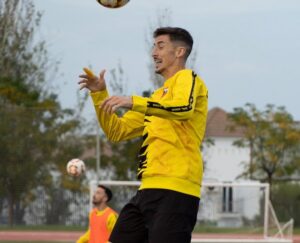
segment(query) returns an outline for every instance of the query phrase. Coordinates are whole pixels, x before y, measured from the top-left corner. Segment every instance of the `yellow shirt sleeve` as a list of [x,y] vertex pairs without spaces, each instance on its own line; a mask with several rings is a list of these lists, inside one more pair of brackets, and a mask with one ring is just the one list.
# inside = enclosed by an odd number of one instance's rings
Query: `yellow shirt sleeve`
[[[78,243],[88,243],[90,238],[90,229],[89,229],[75,242]],[[89,214],[89,219],[90,219],[92,212],[92,210]]]
[[90,230],[87,230],[85,234],[80,237],[76,242],[77,243],[88,243],[89,242],[90,234]]
[[107,223],[107,227],[109,231],[109,232],[113,232],[112,231],[117,220],[118,215],[114,213],[111,213],[108,218]]
[[115,114],[109,114],[101,110],[100,106],[104,99],[108,97],[108,92],[106,91],[102,91],[91,93],[90,94],[93,101],[98,120],[100,124],[108,139],[113,142],[116,142],[129,139],[136,137],[141,136],[144,128],[144,114],[137,112],[133,111],[129,111],[124,114],[123,117],[119,117]]

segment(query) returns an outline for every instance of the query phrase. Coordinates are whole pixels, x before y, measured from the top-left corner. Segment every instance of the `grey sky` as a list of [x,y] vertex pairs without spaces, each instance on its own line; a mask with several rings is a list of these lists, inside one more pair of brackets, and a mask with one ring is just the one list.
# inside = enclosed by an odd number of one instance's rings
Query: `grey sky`
[[[230,112],[235,107],[243,106],[247,102],[251,102],[261,109],[268,103],[285,106],[295,119],[300,120],[300,26],[300,0],[141,0],[131,0],[129,4],[123,8],[113,10],[102,7],[94,0],[34,0],[38,10],[44,11],[41,32],[42,37],[47,40],[50,56],[61,61],[59,68],[62,74],[52,81],[61,89],[60,98],[64,106],[73,107],[76,101],[76,96],[78,76],[84,66],[91,65],[97,74],[103,68],[109,70],[117,66],[120,59],[128,81],[128,95],[133,93],[140,94],[142,90],[150,89],[148,65],[149,61],[146,45],[145,38],[150,22],[156,19],[157,11],[166,8],[170,8],[172,13],[172,25],[188,29],[194,37],[195,45],[198,52],[197,64],[195,69],[205,81],[209,89],[209,109],[218,106]],[[90,105],[87,112],[93,112]]]

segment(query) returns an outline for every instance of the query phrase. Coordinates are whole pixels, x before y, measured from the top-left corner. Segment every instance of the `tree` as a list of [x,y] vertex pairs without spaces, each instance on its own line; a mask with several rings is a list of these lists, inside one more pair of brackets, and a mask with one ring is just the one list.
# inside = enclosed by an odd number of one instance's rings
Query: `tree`
[[286,222],[292,218],[294,219],[294,226],[299,227],[300,225],[300,185],[297,183],[290,182],[286,182],[284,183],[279,183],[274,186],[272,194],[273,200],[273,204],[278,217],[281,221]]
[[57,95],[53,92],[47,82],[45,77],[48,72],[55,71],[56,65],[49,62],[44,40],[38,42],[35,33],[40,24],[42,14],[35,10],[32,0],[7,0],[0,2],[0,107],[0,156],[1,160],[0,181],[0,195],[7,199],[9,207],[9,223],[21,222],[25,206],[33,199],[33,189],[39,186],[50,189],[53,182],[53,173],[58,172],[62,175],[60,184],[68,185],[72,189],[76,183],[66,183],[72,179],[63,176],[65,169],[65,164],[68,158],[81,154],[83,149],[78,131],[82,122],[79,116],[72,109],[62,109],[57,99]]
[[1,57],[0,62],[1,77],[6,77],[19,84],[31,84],[28,87],[30,91],[36,90],[37,91],[41,91],[41,85],[45,85],[45,72],[46,68],[49,63],[47,56],[47,52],[44,41],[38,41],[34,44],[35,30],[40,26],[41,13],[35,11],[34,5],[31,0],[19,1],[21,0],[6,0],[0,2],[0,34],[1,38],[0,47],[0,53]]
[[230,119],[232,119],[235,125],[230,127],[230,129],[234,130],[236,126],[242,128],[244,132],[244,137],[236,141],[233,145],[240,147],[246,147],[250,148],[250,161],[246,165],[245,171],[242,176],[249,177],[256,180],[265,181],[272,185],[274,180],[293,179],[293,176],[299,172],[300,158],[299,150],[300,142],[300,131],[299,127],[291,115],[286,111],[284,107],[276,107],[273,105],[267,105],[265,111],[259,111],[254,104],[246,104],[244,108],[235,108],[233,113],[228,115]]

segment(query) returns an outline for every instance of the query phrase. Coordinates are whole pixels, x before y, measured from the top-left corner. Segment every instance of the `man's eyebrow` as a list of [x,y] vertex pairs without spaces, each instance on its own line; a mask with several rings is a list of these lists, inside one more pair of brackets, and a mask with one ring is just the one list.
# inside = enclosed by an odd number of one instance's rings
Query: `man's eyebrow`
[[164,41],[157,41],[159,42],[152,44],[155,46],[167,43]]

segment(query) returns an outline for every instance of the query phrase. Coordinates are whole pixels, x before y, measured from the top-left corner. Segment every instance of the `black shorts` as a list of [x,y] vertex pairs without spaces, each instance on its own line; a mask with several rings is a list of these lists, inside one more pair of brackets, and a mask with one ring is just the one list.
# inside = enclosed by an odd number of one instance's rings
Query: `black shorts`
[[110,237],[110,242],[115,243],[191,243],[191,235],[196,222],[199,203],[199,198],[170,190],[160,189],[144,189],[137,192],[137,194],[131,199],[129,203],[125,205],[120,214]]

